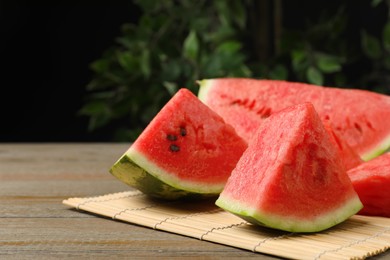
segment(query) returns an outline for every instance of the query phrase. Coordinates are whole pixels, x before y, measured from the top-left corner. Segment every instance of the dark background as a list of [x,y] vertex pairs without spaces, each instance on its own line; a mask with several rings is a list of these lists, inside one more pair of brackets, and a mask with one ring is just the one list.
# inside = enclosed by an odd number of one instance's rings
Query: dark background
[[116,37],[120,35],[120,26],[126,22],[136,22],[139,16],[139,11],[129,0],[89,1],[35,1],[9,0],[0,2],[0,98],[0,119],[0,142],[87,141],[109,141],[108,136],[104,132],[92,133],[87,132],[87,118],[76,115],[82,104],[85,92],[85,86],[93,76],[89,67],[90,63],[101,56],[102,52],[113,44]]
[[[104,50],[113,45],[116,37],[120,36],[120,26],[127,22],[136,22],[140,16],[140,10],[129,0],[94,1],[90,0],[60,0],[54,1],[0,0],[0,119],[0,142],[47,142],[110,141],[111,135],[104,130],[91,133],[87,131],[88,118],[76,115],[84,101],[86,91],[85,87],[93,75],[89,67],[90,63],[100,57]],[[299,28],[305,24],[305,15],[315,15],[315,12],[307,12],[323,5],[337,5],[337,1],[284,1],[284,18],[289,27]],[[379,28],[374,21],[378,22],[378,13],[382,20],[387,18],[386,9],[378,10],[374,13],[367,13],[370,1],[355,1],[350,5],[354,10],[353,22],[360,28],[360,24],[371,24],[371,29]],[[351,32],[352,36],[360,32]]]

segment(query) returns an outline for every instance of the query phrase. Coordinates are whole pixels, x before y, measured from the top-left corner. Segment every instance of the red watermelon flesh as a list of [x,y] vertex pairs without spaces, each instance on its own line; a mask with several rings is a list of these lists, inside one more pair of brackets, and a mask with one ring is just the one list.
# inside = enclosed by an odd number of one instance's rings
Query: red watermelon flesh
[[348,171],[348,174],[351,179],[352,183],[364,206],[358,214],[368,215],[390,217],[390,153],[386,153],[380,156],[362,164]]
[[352,169],[352,168],[356,167],[362,163],[363,161],[357,153],[341,138],[335,133],[333,129],[330,125],[328,121],[325,121],[324,124],[325,128],[330,136],[330,138],[332,142],[339,151],[340,155],[340,157],[346,170]]
[[219,194],[236,163],[247,146],[246,142],[238,136],[233,127],[225,123],[222,118],[199,100],[196,96],[186,89],[180,89],[160,111],[117,163],[112,167],[111,173],[128,184],[152,196],[169,199],[174,199],[192,194]]
[[343,221],[360,210],[362,205],[355,191],[340,159],[339,153],[332,142],[312,104],[306,103],[288,108],[273,114],[262,123],[257,132],[251,140],[247,149],[238,162],[221,194],[216,202],[217,205],[253,223],[287,231],[300,232],[313,232],[323,230]]
[[255,132],[259,124],[273,113],[287,107],[304,102],[312,103],[323,121],[330,121],[335,133],[347,142],[355,152],[366,161],[384,152],[390,145],[390,97],[376,93],[362,90],[350,89],[327,88],[308,84],[274,80],[262,80],[239,78],[220,78],[199,81],[201,85],[198,96],[206,104],[218,113],[235,128],[238,134],[248,141]]

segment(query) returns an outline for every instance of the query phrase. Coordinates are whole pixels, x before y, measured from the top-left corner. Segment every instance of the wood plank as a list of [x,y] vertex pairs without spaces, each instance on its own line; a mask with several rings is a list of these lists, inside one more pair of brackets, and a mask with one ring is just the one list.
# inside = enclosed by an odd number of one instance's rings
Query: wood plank
[[31,257],[62,256],[93,258],[98,257],[156,257],[180,257],[203,256],[223,257],[227,255],[234,257],[258,257],[259,255],[250,252],[194,239],[123,223],[118,221],[96,217],[55,218],[51,217],[43,218],[0,218],[0,256],[13,257]]
[[73,178],[77,176],[100,178],[109,178],[108,171],[110,167],[128,148],[129,144],[49,144],[0,144],[0,180],[5,180],[17,178],[22,178],[26,180],[33,178],[51,179],[55,179],[59,176],[62,178]]
[[24,180],[1,181],[0,186],[0,196],[8,197],[23,196],[23,197],[30,196],[36,197],[49,196],[56,196],[65,199],[69,197],[89,196],[102,195],[102,194],[118,192],[130,190],[131,188],[120,182],[112,176],[108,176],[109,180],[98,180],[91,178],[87,178],[83,180],[68,180],[64,179],[52,180],[30,180],[22,181]]
[[[20,259],[43,258],[47,259],[60,257],[81,258],[153,258],[157,257],[165,259],[178,258],[203,258],[222,259],[228,256],[233,258],[250,257],[260,257],[254,253],[173,234],[167,233],[104,218],[87,213],[74,210],[62,204],[62,200],[72,197],[93,196],[123,191],[131,189],[108,173],[109,168],[129,146],[128,144],[0,144],[0,259]],[[261,255],[265,260],[274,258]]]

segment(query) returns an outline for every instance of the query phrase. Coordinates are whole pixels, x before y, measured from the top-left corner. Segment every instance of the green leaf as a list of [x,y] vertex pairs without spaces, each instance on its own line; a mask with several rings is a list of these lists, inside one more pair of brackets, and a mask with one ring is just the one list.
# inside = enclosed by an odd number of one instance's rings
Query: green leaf
[[213,31],[204,35],[202,35],[205,42],[208,43],[213,44],[221,42],[231,38],[235,37],[237,32],[232,28],[230,27],[221,26],[215,31]]
[[142,73],[147,80],[150,77],[151,73],[150,57],[150,53],[149,49],[144,49],[142,52],[140,63],[140,66]]
[[322,55],[318,55],[316,56],[317,62],[317,66],[321,72],[322,71],[324,73],[330,73],[339,72],[342,68],[341,64],[340,59],[334,56]]
[[109,64],[108,60],[104,59],[99,59],[95,61],[90,65],[90,66],[92,70],[93,70],[97,73],[102,73],[106,72],[109,68]]
[[242,44],[240,42],[231,40],[232,41],[227,41],[222,43],[222,44],[217,47],[216,51],[220,53],[234,53],[238,51],[242,48]]
[[305,51],[298,49],[294,50],[291,53],[292,64],[294,71],[299,72],[304,69],[305,69],[307,65],[306,64],[307,56]]
[[161,81],[167,81],[171,82],[177,80],[180,76],[183,70],[183,60],[181,59],[172,59],[162,64],[162,69],[161,67],[160,73]]
[[202,60],[202,65],[201,63],[202,71],[202,77],[207,78],[212,77],[216,77],[221,76],[222,66],[221,55],[217,55],[216,53],[214,54],[209,55]]
[[324,82],[323,75],[317,68],[316,68],[312,66],[310,67],[309,67],[306,73],[306,77],[307,77],[309,83],[317,85],[323,85],[323,80]]
[[374,7],[378,6],[383,0],[372,0],[371,2],[371,6]]
[[107,103],[103,101],[92,101],[90,102],[85,104],[79,111],[79,115],[85,115],[90,117],[88,126],[88,130],[91,131],[103,126],[107,124],[112,118],[111,110],[110,109]]
[[164,87],[167,89],[168,93],[172,96],[177,92],[178,88],[177,84],[173,82],[169,82],[165,81],[166,82],[163,82]]
[[366,32],[367,31],[362,31],[361,36],[362,36],[362,40],[361,44],[362,44],[363,51],[369,58],[374,59],[379,59],[382,54],[382,52],[379,40]]
[[223,27],[229,26],[230,22],[231,15],[229,11],[229,5],[230,5],[229,1],[214,1],[216,9],[217,9],[219,19]]
[[386,51],[390,52],[390,21],[388,21],[385,25],[382,33],[383,41],[383,45]]
[[230,1],[229,4],[231,5],[230,10],[233,10],[234,12],[233,18],[234,20],[238,25],[241,30],[243,30],[245,29],[246,21],[246,12],[245,7],[243,1],[239,0],[235,1]]
[[153,10],[153,7],[154,9],[156,5],[156,1],[154,0],[134,0],[134,1],[138,6],[142,8],[142,10],[147,11]]
[[206,17],[199,17],[199,18],[191,20],[190,21],[190,28],[191,28],[197,31],[205,31],[209,28],[210,22],[210,18]]
[[79,114],[82,115],[92,115],[105,114],[109,114],[109,108],[106,102],[100,101],[92,101],[88,103],[87,103],[80,109]]
[[136,57],[134,57],[133,53],[129,51],[124,51],[126,52],[117,52],[117,58],[119,63],[125,71],[132,72],[138,67],[138,61]]
[[253,71],[247,66],[243,64],[238,68],[237,69],[234,74],[236,74],[233,76],[240,77],[252,77],[253,75]]
[[186,38],[183,45],[183,54],[187,59],[195,61],[197,58],[199,50],[199,41],[196,32],[193,30],[192,29]]
[[120,129],[116,129],[114,133],[113,141],[118,142],[128,142],[134,140],[139,136],[142,131],[142,129],[140,128],[131,129],[123,128],[118,128]]
[[278,64],[270,71],[269,75],[271,79],[273,79],[286,80],[288,76],[288,72],[287,68],[283,65],[282,64]]
[[110,117],[108,115],[102,114],[104,115],[95,115],[91,117],[90,118],[88,126],[88,131],[92,131],[101,127],[105,125],[110,121]]

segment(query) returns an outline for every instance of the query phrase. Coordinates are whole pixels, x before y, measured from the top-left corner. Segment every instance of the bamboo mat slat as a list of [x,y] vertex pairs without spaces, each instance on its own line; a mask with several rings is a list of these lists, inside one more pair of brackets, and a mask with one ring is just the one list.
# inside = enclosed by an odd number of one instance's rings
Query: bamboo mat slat
[[324,231],[311,234],[293,233],[280,231],[252,225],[233,215],[215,206],[214,201],[198,202],[174,202],[153,200],[136,190],[100,196],[84,198],[71,198],[63,201],[63,203],[74,208],[118,220],[151,228],[157,230],[161,230],[194,238],[252,251],[258,253],[268,254],[280,257],[295,259],[362,259],[379,254],[390,248],[390,218],[360,216],[356,215],[344,222],[334,227]]

